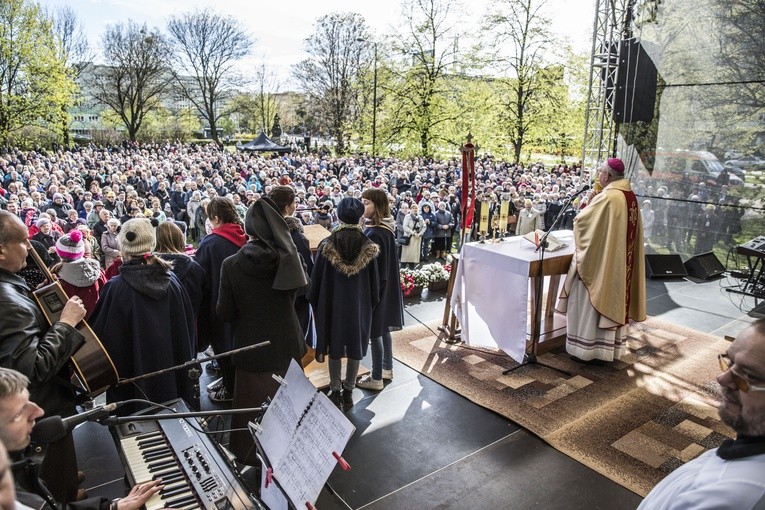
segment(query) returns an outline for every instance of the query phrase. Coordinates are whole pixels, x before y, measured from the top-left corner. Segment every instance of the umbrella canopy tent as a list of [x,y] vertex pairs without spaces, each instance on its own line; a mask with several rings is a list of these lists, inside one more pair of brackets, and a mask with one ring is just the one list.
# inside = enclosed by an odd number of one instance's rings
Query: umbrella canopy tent
[[237,147],[241,150],[257,152],[264,152],[268,151],[281,152],[289,152],[290,148],[279,145],[275,143],[262,131],[259,136],[246,144]]

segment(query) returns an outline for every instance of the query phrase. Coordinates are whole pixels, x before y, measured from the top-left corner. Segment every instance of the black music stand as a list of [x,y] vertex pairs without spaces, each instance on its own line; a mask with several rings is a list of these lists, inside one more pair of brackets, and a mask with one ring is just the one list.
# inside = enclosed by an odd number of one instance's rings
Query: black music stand
[[572,373],[562,369],[539,361],[538,358],[538,350],[541,333],[542,300],[544,281],[543,263],[547,245],[547,238],[558,224],[572,201],[579,193],[569,197],[561,209],[548,230],[540,240],[538,248],[540,254],[539,258],[538,273],[535,279],[535,292],[536,296],[534,304],[534,322],[532,326],[531,345],[530,353],[527,348],[523,361],[518,365],[507,369],[503,371],[503,375],[508,374],[522,367],[529,365],[539,365],[559,372],[572,377]]

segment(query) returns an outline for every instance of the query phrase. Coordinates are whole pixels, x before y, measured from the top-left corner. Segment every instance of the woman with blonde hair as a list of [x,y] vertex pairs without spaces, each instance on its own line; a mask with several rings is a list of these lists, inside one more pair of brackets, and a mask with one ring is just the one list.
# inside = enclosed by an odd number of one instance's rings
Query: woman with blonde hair
[[158,225],[156,231],[157,244],[155,250],[156,254],[162,259],[173,264],[173,271],[181,282],[188,295],[192,305],[195,319],[198,315],[201,306],[206,273],[203,267],[196,261],[185,253],[185,238],[180,228],[174,222],[168,221]]

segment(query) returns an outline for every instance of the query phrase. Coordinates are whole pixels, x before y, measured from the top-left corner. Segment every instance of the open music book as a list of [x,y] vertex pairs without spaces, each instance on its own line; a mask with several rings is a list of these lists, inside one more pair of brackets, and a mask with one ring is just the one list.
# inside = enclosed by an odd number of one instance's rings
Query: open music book
[[[546,237],[547,247],[544,249],[547,251],[552,252],[567,246],[567,244],[558,239],[558,238],[551,234]],[[541,230],[537,230],[527,234],[522,237],[536,246],[546,233]]]
[[[272,476],[295,508],[306,508],[306,502],[315,503],[322,488],[338,461],[335,455],[341,455],[355,428],[339,409],[309,381],[298,364],[293,359],[281,386],[270,404],[259,425],[250,423],[251,432],[265,454],[267,463],[272,470]],[[273,483],[265,489],[274,489]]]

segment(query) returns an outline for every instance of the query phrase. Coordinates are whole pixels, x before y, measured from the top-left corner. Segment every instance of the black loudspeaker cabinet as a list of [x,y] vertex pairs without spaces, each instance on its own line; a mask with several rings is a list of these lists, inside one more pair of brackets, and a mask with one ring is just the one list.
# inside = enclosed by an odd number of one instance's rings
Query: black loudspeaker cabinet
[[685,267],[689,276],[700,279],[706,280],[723,274],[726,270],[722,263],[717,258],[713,252],[707,252],[693,257],[685,262]]
[[646,277],[651,278],[674,278],[687,276],[687,272],[680,255],[674,254],[645,254],[645,261]]
[[621,40],[617,79],[612,116],[617,123],[630,123],[638,121],[651,122],[654,116],[657,88],[657,69],[651,58],[636,38]]

